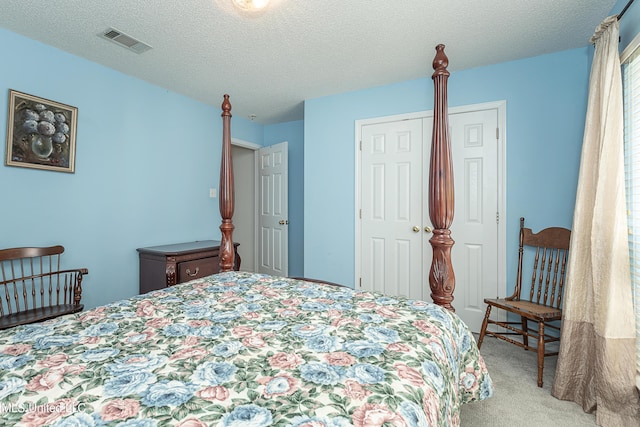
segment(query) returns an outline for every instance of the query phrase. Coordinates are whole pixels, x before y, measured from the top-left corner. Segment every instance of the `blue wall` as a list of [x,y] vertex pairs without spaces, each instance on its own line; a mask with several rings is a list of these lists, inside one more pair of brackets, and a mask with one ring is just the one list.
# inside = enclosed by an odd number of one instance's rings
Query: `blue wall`
[[[452,73],[449,79],[449,107],[503,100],[507,103],[507,131],[506,142],[507,164],[507,266],[513,266],[517,249],[518,218],[524,215],[530,228],[537,229],[552,225],[571,227],[586,107],[590,58],[588,47],[538,57]],[[306,275],[352,285],[354,281],[355,233],[355,120],[433,109],[433,83],[430,77],[386,86],[305,101],[305,209],[305,250],[304,267]],[[509,269],[508,284],[512,290],[516,270]],[[456,58],[449,58],[452,65]]]
[[[0,166],[0,191],[2,195],[0,231],[0,247],[62,245],[66,248],[63,264],[68,267],[88,267],[89,273],[85,280],[83,301],[88,308],[138,294],[138,260],[136,248],[153,245],[220,238],[218,199],[209,199],[209,187],[218,187],[222,130],[219,107],[223,93],[212,107],[7,31],[0,29],[0,57],[4,58],[0,72],[0,117],[7,118],[8,90],[12,89],[75,106],[79,109],[75,174]],[[263,127],[242,118],[233,118],[232,136],[262,145]],[[0,139],[6,140],[6,125],[2,124]]]

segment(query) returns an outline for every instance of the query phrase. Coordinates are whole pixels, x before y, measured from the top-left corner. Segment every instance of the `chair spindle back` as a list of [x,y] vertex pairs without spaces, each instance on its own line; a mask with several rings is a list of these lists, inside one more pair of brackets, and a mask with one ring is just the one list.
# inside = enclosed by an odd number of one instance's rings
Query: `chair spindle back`
[[2,299],[0,303],[0,316],[9,315],[34,309],[64,305],[80,305],[80,294],[76,288],[81,281],[82,270],[61,270],[60,265],[61,255],[64,251],[64,246],[58,246],[43,248],[15,248],[0,250],[0,295]]
[[[529,293],[529,301],[539,304],[560,309],[562,302],[562,298],[565,281],[571,230],[559,227],[549,227],[534,234],[530,228],[524,228],[524,219],[521,217],[520,241],[517,283],[516,290],[518,294],[516,299],[521,299],[520,291],[523,274],[530,273],[531,277]],[[532,259],[532,267],[527,267],[524,259],[528,257]]]

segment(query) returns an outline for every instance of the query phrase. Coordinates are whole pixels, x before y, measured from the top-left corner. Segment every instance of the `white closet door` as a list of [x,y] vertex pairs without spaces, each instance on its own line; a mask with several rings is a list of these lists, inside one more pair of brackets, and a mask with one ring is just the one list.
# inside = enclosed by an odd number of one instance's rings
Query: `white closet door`
[[422,182],[423,132],[421,119],[384,123],[364,126],[362,130],[362,186],[361,190],[362,246],[362,288],[379,291],[391,295],[402,295],[417,299],[424,299],[428,294],[424,294],[423,284],[423,219]]
[[[432,260],[431,233],[425,231],[425,227],[430,227],[427,191],[432,124],[432,117],[388,120],[361,125],[360,177],[360,242],[360,288],[413,298],[431,301],[428,277]],[[479,108],[449,114],[450,135],[454,165],[455,209],[451,232],[455,243],[452,249],[452,262],[456,279],[453,304],[457,313],[473,331],[479,331],[485,309],[484,298],[498,296],[505,277],[504,261],[500,262],[501,251],[499,214],[502,209],[499,200],[503,192],[501,177],[504,171],[499,158],[502,152],[497,132],[500,113],[498,108]]]
[[456,277],[455,299],[453,304],[457,312],[474,332],[479,332],[486,308],[483,298],[495,298],[498,294],[498,174],[498,141],[496,133],[498,126],[498,113],[496,109],[485,110],[453,114],[449,114],[449,121],[455,182],[455,215],[451,230],[455,243],[452,249],[452,261]]

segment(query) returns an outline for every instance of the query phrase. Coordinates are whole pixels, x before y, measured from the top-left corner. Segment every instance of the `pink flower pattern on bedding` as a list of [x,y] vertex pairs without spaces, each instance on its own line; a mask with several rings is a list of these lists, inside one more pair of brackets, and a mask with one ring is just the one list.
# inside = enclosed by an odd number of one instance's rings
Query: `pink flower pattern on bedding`
[[389,426],[459,426],[460,405],[492,396],[493,385],[471,332],[456,314],[429,303],[311,282],[243,272],[229,272],[208,277],[39,324],[31,324],[0,332],[0,417],[2,425],[43,426],[109,426],[132,427],[173,426],[289,426],[364,427]]

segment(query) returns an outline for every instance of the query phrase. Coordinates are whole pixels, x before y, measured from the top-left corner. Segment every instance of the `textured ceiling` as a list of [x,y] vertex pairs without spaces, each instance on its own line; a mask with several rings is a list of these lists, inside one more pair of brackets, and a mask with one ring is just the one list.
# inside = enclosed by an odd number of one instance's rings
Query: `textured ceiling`
[[[312,98],[430,76],[435,45],[445,43],[451,71],[471,68],[585,46],[597,25],[608,15],[617,0],[444,0],[272,0],[269,9],[256,15],[240,12],[231,6],[231,0],[19,0],[0,0],[0,26],[12,31],[211,105],[220,106],[224,92],[231,95],[234,116],[248,117],[255,114],[257,122],[267,124],[303,119],[303,99]],[[109,27],[113,27],[151,46],[151,50],[139,55],[97,36]]]

